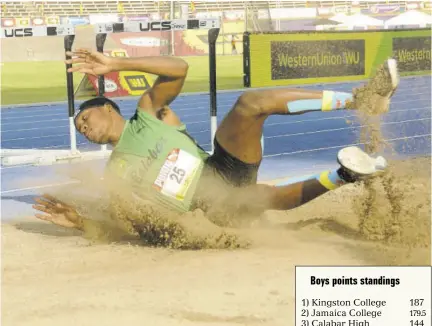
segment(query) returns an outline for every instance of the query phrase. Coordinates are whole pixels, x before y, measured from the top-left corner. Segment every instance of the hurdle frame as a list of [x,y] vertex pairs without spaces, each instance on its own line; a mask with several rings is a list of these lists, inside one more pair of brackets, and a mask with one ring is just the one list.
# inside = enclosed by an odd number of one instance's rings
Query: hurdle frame
[[[107,34],[105,33],[98,33],[100,34],[96,34],[96,48],[98,52],[103,53],[104,45],[106,40]],[[98,77],[98,95],[100,96],[104,96],[105,94],[105,79],[103,75],[99,76]],[[101,151],[107,151],[107,145],[105,145],[107,144],[101,145]]]
[[[217,28],[212,28],[208,29],[209,62],[209,89],[210,103],[209,107],[210,115],[210,120],[211,142],[212,148],[210,153],[214,153],[214,140],[217,128],[217,93],[216,52],[216,44],[220,29],[220,21],[218,20],[219,23]],[[107,33],[116,33],[125,31],[125,23],[114,23],[110,24],[95,24],[96,42],[97,50],[103,54]],[[99,96],[104,96],[105,92],[100,91],[105,89],[105,76],[98,76],[98,84]],[[199,22],[204,21],[215,21],[218,19],[190,19],[186,20],[169,20],[174,23],[184,21],[188,22],[193,21]],[[106,145],[102,145],[102,150],[106,150]],[[130,30],[127,32],[137,32],[134,30]],[[135,24],[140,24],[140,22],[132,22]],[[162,23],[167,21],[160,21],[161,26]],[[173,32],[176,30],[170,30]]]
[[[66,64],[67,93],[68,101],[69,128],[70,136],[70,142],[71,152],[74,153],[77,151],[77,147],[76,136],[74,121],[75,106],[74,99],[73,73],[68,71],[69,68],[72,68],[72,64]],[[69,35],[64,37],[64,47],[65,51],[72,51],[72,48],[75,37],[75,35]],[[65,54],[66,61],[72,59],[72,57]]]
[[[74,110],[73,75],[67,71],[72,65],[65,63],[67,87],[67,94],[68,98],[67,103],[68,111],[70,150],[39,149],[35,148],[31,149],[1,149],[0,153],[2,165],[27,165],[31,164],[38,165],[45,161],[52,161],[52,157],[57,157],[66,156],[71,158],[75,158],[79,156],[77,149],[75,127],[73,122]],[[57,36],[64,36],[64,51],[71,51],[75,37],[75,29],[73,25],[65,24],[53,26],[41,26],[27,27],[26,32],[30,34],[26,37],[41,37],[46,36],[50,37]],[[0,38],[17,37],[22,37],[22,35],[17,36],[17,32],[23,29],[15,26],[7,28],[1,28]],[[65,55],[66,60],[71,57]]]
[[216,43],[219,33],[220,29],[219,28],[215,29],[210,29],[208,32],[209,54],[209,79],[210,111],[211,136],[212,154],[214,151],[214,140],[217,128],[217,91],[216,54]]

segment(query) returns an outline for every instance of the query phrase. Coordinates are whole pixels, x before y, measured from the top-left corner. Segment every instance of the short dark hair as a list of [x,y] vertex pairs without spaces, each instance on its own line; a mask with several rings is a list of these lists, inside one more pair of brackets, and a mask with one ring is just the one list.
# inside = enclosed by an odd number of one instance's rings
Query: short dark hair
[[77,111],[75,118],[76,119],[81,112],[85,111],[85,110],[90,108],[103,106],[107,104],[111,105],[115,111],[121,115],[120,109],[118,105],[113,101],[103,96],[99,96],[85,101],[80,105]]

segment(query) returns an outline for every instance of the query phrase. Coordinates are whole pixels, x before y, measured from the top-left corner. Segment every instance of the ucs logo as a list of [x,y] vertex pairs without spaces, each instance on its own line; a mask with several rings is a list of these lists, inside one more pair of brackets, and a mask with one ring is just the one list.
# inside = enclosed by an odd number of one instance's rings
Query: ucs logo
[[161,22],[158,21],[154,22],[140,23],[139,26],[140,31],[162,31],[171,30],[171,22],[169,21],[165,21]]
[[33,36],[33,32],[32,28],[16,28],[14,29],[4,29],[4,35],[6,38],[17,37],[29,37]]

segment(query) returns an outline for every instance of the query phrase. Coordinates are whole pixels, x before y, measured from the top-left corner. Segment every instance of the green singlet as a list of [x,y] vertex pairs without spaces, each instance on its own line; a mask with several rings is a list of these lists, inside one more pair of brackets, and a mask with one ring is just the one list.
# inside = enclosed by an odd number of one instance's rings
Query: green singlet
[[181,212],[188,211],[191,206],[193,197],[204,166],[204,160],[210,155],[203,150],[187,135],[185,126],[175,127],[168,125],[149,114],[138,109],[136,114],[132,119],[127,121],[119,141],[113,150],[107,166],[107,172],[126,181],[132,188],[134,194],[138,197],[152,201],[164,207]]

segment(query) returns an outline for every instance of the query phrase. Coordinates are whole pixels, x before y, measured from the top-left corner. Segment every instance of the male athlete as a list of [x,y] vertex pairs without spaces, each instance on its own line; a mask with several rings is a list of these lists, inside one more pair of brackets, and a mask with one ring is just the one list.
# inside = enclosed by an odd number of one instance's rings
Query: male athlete
[[[152,87],[139,98],[136,114],[127,121],[121,116],[119,105],[102,96],[82,103],[75,118],[75,126],[89,141],[99,144],[109,144],[114,147],[107,166],[106,177],[119,178],[129,184],[133,195],[170,210],[182,213],[194,209],[200,202],[207,201],[207,205],[225,205],[213,192],[213,185],[223,183],[230,194],[225,200],[242,202],[238,205],[258,207],[268,210],[287,210],[300,206],[325,193],[346,184],[372,177],[386,166],[386,161],[382,157],[374,159],[356,147],[350,147],[340,150],[337,159],[340,167],[332,171],[326,171],[296,183],[271,186],[257,183],[257,172],[262,159],[261,139],[264,121],[271,115],[293,115],[313,111],[328,111],[340,109],[358,109],[373,112],[387,110],[391,98],[399,83],[396,61],[390,58],[378,69],[375,76],[365,85],[351,93],[289,89],[257,90],[244,92],[221,123],[216,133],[214,154],[209,155],[188,135],[186,128],[168,105],[179,95],[187,75],[188,65],[183,59],[171,57],[116,58],[106,56],[97,52],[80,49],[66,54],[72,58],[65,62],[74,66],[67,71],[96,75],[102,75],[115,71],[139,71],[159,76]],[[84,218],[71,206],[49,195],[36,199],[35,209],[47,213],[35,215],[39,218],[65,227],[82,228]]]

